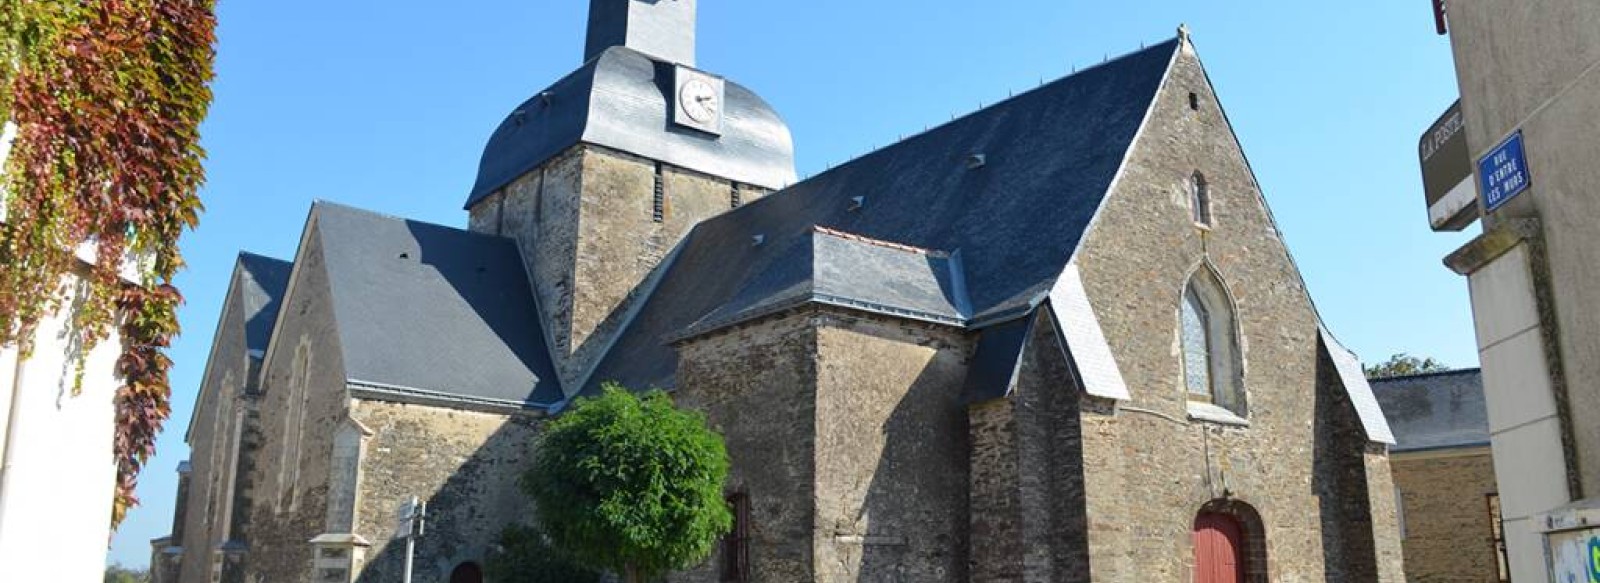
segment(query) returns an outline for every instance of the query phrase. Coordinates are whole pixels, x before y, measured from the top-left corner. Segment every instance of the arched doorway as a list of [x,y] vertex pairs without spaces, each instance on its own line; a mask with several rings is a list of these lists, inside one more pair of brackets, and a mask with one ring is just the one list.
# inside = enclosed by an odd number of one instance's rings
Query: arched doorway
[[1203,512],[1195,519],[1193,535],[1195,559],[1194,583],[1245,583],[1245,532],[1242,524],[1233,515],[1214,512]]
[[460,565],[453,570],[450,576],[449,583],[483,583],[483,574],[481,568],[476,563],[468,562]]

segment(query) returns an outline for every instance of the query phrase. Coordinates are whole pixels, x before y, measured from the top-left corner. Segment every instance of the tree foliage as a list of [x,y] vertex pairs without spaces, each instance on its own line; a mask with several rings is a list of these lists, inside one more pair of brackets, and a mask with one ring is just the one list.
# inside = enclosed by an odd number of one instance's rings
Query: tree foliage
[[[112,521],[115,526],[133,504],[137,473],[154,451],[155,438],[170,411],[167,349],[179,329],[175,311],[182,298],[171,282],[183,264],[177,245],[183,231],[194,227],[202,207],[196,195],[203,178],[198,130],[210,104],[215,22],[212,0],[0,0],[0,122],[14,122],[17,134],[0,176],[6,214],[0,235],[0,345],[18,345],[26,354],[32,330],[41,319],[70,307],[71,343],[80,358],[77,383],[82,383],[82,357],[114,332],[121,335],[123,350],[114,370],[123,385],[117,390],[114,446],[118,475]],[[131,262],[140,269],[133,282],[123,279],[122,269]],[[82,246],[94,250],[92,265],[85,265],[76,252]]]
[[152,580],[150,571],[147,569],[135,569],[124,567],[119,564],[107,567],[104,577],[104,583],[147,583]]
[[545,535],[537,529],[519,525],[509,527],[502,532],[499,542],[501,550],[487,561],[486,574],[490,580],[502,583],[597,583],[601,579],[599,573],[576,564],[551,547]]
[[1451,369],[1442,362],[1430,357],[1419,358],[1405,353],[1400,353],[1391,356],[1389,360],[1379,364],[1364,366],[1365,375],[1370,379],[1379,379],[1435,372],[1447,371]]
[[673,570],[688,568],[709,556],[720,537],[732,528],[732,515],[722,496],[729,464],[722,438],[708,428],[701,414],[676,409],[667,395],[655,390],[640,397],[615,383],[607,383],[599,397],[578,400],[573,408],[550,423],[539,442],[533,466],[522,482],[537,506],[541,526],[556,548],[583,565],[622,573],[632,583],[656,578]]

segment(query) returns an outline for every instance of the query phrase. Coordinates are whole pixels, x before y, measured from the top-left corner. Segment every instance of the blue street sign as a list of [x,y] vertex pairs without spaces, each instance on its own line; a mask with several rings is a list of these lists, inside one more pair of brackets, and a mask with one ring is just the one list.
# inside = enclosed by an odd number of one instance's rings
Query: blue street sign
[[1526,190],[1530,185],[1531,177],[1525,155],[1521,131],[1519,130],[1478,160],[1478,166],[1480,186],[1486,210],[1492,213],[1508,201]]

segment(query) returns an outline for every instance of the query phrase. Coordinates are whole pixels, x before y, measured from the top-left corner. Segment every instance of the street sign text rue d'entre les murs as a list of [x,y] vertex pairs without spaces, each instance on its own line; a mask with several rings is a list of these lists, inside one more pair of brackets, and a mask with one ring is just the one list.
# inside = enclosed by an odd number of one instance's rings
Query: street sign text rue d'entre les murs
[[1518,130],[1478,160],[1478,171],[1485,212],[1494,212],[1513,198],[1527,190],[1531,184],[1531,175],[1526,158],[1522,133]]

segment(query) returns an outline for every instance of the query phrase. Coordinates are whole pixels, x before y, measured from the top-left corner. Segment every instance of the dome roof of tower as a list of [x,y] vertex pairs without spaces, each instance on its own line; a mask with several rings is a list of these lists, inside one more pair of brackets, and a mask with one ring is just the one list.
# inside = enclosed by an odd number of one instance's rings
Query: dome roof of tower
[[721,136],[715,136],[675,125],[671,117],[674,65],[622,46],[614,46],[514,109],[492,134],[482,156],[477,179],[465,204],[467,208],[579,142],[602,146],[730,180],[771,189],[782,188],[796,181],[792,139],[787,125],[767,103],[749,89],[727,81]]

